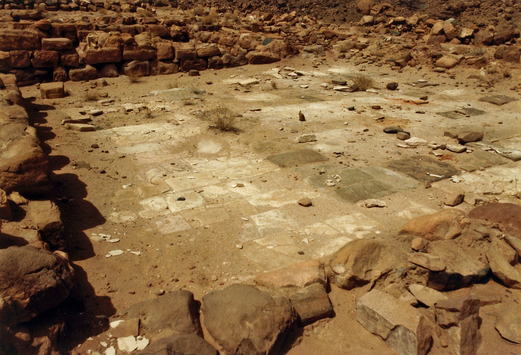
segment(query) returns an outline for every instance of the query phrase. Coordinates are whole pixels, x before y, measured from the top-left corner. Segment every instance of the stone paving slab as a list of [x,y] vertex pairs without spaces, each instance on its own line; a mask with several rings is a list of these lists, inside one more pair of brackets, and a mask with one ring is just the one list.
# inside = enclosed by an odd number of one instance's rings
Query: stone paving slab
[[277,165],[281,167],[290,167],[305,164],[321,162],[329,160],[325,156],[313,150],[306,149],[296,151],[283,153],[274,155],[267,157],[267,161],[268,160]]
[[505,164],[509,162],[509,160],[497,154],[476,149],[471,154],[467,154],[456,164],[458,168],[464,171],[471,172],[479,169],[488,168],[493,166]]
[[478,109],[470,108],[462,108],[450,111],[438,112],[439,115],[452,119],[458,119],[485,114],[487,112]]
[[490,96],[486,96],[479,99],[479,101],[486,102],[496,105],[500,106],[509,103],[509,102],[516,101],[517,99],[503,95],[494,95]]
[[414,156],[414,157],[391,161],[388,165],[388,167],[397,170],[406,174],[417,180],[429,182],[433,182],[448,178],[459,173],[459,170],[449,164],[438,161],[426,156]]
[[[309,178],[309,182],[311,186],[319,188],[324,188],[332,190],[342,199],[347,202],[352,203],[362,200],[374,198],[379,198],[401,191],[409,190],[418,186],[416,181],[403,174],[397,173],[382,167],[368,167],[360,169],[348,169],[350,168],[332,170],[324,174],[315,175]],[[332,186],[327,185],[328,181],[331,181],[336,185]]]

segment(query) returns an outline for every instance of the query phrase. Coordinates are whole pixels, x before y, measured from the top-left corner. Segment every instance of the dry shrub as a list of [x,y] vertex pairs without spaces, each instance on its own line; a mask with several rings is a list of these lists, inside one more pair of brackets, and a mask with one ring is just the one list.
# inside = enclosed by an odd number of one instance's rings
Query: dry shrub
[[208,15],[202,17],[202,24],[205,25],[211,25],[217,22],[218,18],[218,14],[216,9],[214,8],[212,8],[209,13]]
[[171,90],[169,89],[179,88],[179,83],[176,79],[176,81],[169,83],[167,83],[167,89],[168,89]]
[[199,16],[203,16],[205,11],[204,12],[204,8],[201,6],[199,5],[197,6],[193,9],[194,15]]
[[363,75],[359,74],[361,75],[356,75],[352,80],[355,86],[356,86],[359,91],[365,91],[369,89],[374,87],[374,80],[370,77]]
[[207,118],[214,124],[209,127],[211,128],[218,129],[223,131],[235,132],[239,130],[235,127],[235,115],[232,111],[225,107],[218,107],[212,110],[206,112]]
[[127,77],[131,84],[132,83],[139,83],[141,81],[141,77],[138,73],[134,72],[129,72],[128,74],[127,72]]
[[86,92],[85,97],[85,101],[98,101],[100,97],[97,91],[91,90],[90,90]]
[[471,49],[468,54],[470,56],[474,56],[479,57],[485,54],[486,52],[486,48],[482,46],[478,46]]

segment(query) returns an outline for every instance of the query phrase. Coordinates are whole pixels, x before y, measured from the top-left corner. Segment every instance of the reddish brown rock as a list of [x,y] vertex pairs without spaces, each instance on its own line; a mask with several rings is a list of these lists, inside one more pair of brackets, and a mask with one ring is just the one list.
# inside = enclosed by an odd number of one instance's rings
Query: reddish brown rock
[[374,0],[359,0],[356,6],[358,12],[362,13],[364,15],[368,15],[375,4]]
[[417,237],[421,237],[429,241],[444,239],[452,239],[460,235],[462,231],[462,224],[464,224],[465,213],[463,211],[455,209],[447,209],[433,214],[420,216],[412,219],[404,226],[400,232],[400,235],[408,235]]
[[248,58],[249,64],[268,64],[280,61],[281,58],[275,54],[264,52],[256,51],[252,51],[247,54],[246,56],[247,60]]
[[69,50],[73,48],[73,45],[71,40],[67,38],[43,38],[42,41],[42,49],[45,50],[51,50],[58,51]]
[[157,49],[157,59],[160,60],[165,60],[172,59],[174,56],[174,51],[171,43],[159,43],[156,45]]
[[50,252],[29,246],[22,247],[11,247],[0,250],[0,297],[2,301],[0,305],[0,323],[5,326],[12,326],[21,322],[30,320],[42,312],[47,311],[58,305],[67,298],[75,284],[74,272],[65,253],[61,252]]
[[326,284],[326,279],[324,270],[322,264],[316,260],[310,260],[302,263],[295,264],[285,268],[257,275],[254,280],[258,285],[266,287],[275,288],[304,287],[316,283]]
[[476,46],[485,45],[489,45],[493,43],[494,38],[493,34],[489,31],[485,29],[480,30],[474,34],[474,45]]
[[88,64],[85,68],[71,69],[69,72],[69,78],[73,81],[92,80],[97,79],[98,75],[97,69],[89,65]]
[[521,237],[521,206],[510,203],[491,203],[486,205],[478,207],[469,212],[469,217],[489,221],[495,223],[500,223],[502,228],[503,232],[520,237]]
[[39,50],[33,52],[33,57],[31,61],[34,68],[53,68],[57,66],[59,61],[59,55],[57,51]]
[[125,45],[123,49],[123,60],[138,60],[142,61],[152,59],[156,57],[156,52],[154,48],[150,46],[139,46]]
[[309,324],[323,318],[330,317],[333,313],[333,308],[330,300],[328,296],[324,285],[317,283],[315,283],[299,290],[292,294],[289,298],[298,315],[301,324]]
[[134,76],[141,77],[150,75],[150,69],[149,62],[147,61],[143,61],[133,60],[135,61],[128,62],[123,65],[123,73],[128,76]]
[[29,30],[14,30],[7,29],[3,30],[0,30],[0,50],[8,51],[13,50],[25,50],[40,49],[40,39],[38,35],[38,32]]
[[44,99],[63,98],[64,96],[64,86],[63,82],[56,82],[54,83],[42,83],[40,86],[41,97]]
[[32,65],[31,61],[32,51],[26,50],[15,50],[8,52],[10,53],[11,63],[12,68],[24,68],[29,67]]
[[65,66],[72,67],[79,67],[79,56],[77,52],[73,50],[74,51],[68,51],[60,54],[60,63]]
[[0,51],[0,71],[5,72],[9,72],[11,69],[11,60],[10,53],[8,52]]
[[222,55],[217,45],[211,44],[209,45],[200,45],[196,47],[196,49],[197,57],[202,58],[206,58],[211,57],[218,56]]
[[112,48],[108,47],[110,48],[92,49],[90,48],[85,51],[85,56],[84,60],[86,64],[91,64],[89,65],[104,63],[116,63],[122,60],[121,50],[118,48]]
[[175,59],[179,61],[189,59],[193,59],[197,57],[197,53],[194,45],[190,43],[177,43],[174,45],[175,49]]
[[116,65],[111,63],[110,63],[102,66],[99,73],[101,77],[118,77],[119,75],[119,73]]

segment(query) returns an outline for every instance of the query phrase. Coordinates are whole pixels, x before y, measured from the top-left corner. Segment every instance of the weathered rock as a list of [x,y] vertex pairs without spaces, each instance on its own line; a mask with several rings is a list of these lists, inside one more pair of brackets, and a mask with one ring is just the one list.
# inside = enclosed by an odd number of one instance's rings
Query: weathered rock
[[106,48],[102,48],[96,49],[90,48],[85,51],[85,57],[84,59],[85,63],[91,65],[103,63],[111,63],[120,62],[122,59],[122,54],[120,48],[113,48],[110,47]]
[[457,138],[460,143],[463,144],[471,142],[481,141],[482,140],[484,135],[483,131],[474,130],[472,131],[463,131],[458,133]]
[[143,61],[152,59],[156,57],[156,53],[155,49],[151,46],[145,46],[125,45],[123,49],[123,60],[128,61],[136,60]]
[[428,245],[428,241],[420,237],[416,237],[418,238],[414,238],[411,242],[411,248],[416,251],[419,251],[424,249]]
[[203,304],[204,324],[212,338],[230,354],[267,354],[275,351],[280,346],[288,332],[293,326],[297,317],[296,313],[288,299],[275,297],[252,286],[235,284],[230,286],[223,290],[211,292],[203,297]]
[[22,136],[16,137],[4,137],[0,131],[0,139],[3,143],[5,148],[0,151],[0,188],[9,193],[13,191],[30,194],[40,194],[46,192],[50,189],[50,184],[49,177],[50,169],[49,160],[39,145],[38,139],[30,134],[26,134],[31,131],[26,129]]
[[299,205],[305,207],[309,207],[313,205],[313,204],[310,198],[305,197],[300,199],[299,198],[298,203]]
[[162,329],[170,329],[179,334],[193,334],[202,336],[202,330],[199,321],[197,305],[191,292],[184,290],[181,290],[169,293],[155,299],[146,301],[133,305],[125,311],[129,318],[139,318],[149,331],[153,332]]
[[76,81],[91,80],[97,79],[98,75],[96,68],[95,68],[90,65],[86,65],[86,67],[84,68],[72,69],[69,71],[69,77],[72,81]]
[[40,48],[40,39],[37,31],[25,30],[3,29],[5,30],[0,30],[0,50],[6,51],[15,50],[31,50]]
[[42,83],[40,86],[40,90],[42,98],[46,99],[59,98],[63,98],[64,96],[64,86],[63,82],[55,82],[53,83]]
[[438,301],[443,300],[448,298],[447,296],[440,292],[425,286],[418,284],[413,284],[408,287],[410,292],[414,295],[417,300],[429,307],[433,307]]
[[69,80],[67,72],[65,68],[61,67],[55,67],[53,71],[53,81],[58,82],[64,82]]
[[319,283],[325,286],[326,284],[326,278],[323,266],[318,260],[309,260],[304,262],[292,265],[288,267],[258,275],[255,277],[255,281],[258,285],[271,288],[305,287],[315,283]]
[[166,60],[174,58],[174,49],[171,43],[159,43],[155,46],[157,46],[157,54],[156,56],[158,60]]
[[429,272],[428,281],[428,286],[440,291],[456,289],[484,281],[488,276],[490,269],[489,265],[483,263],[477,259],[477,255],[474,255],[464,250],[456,243],[450,240],[440,240],[429,243],[427,250],[429,253],[440,258],[446,266],[446,270],[439,272]]
[[445,198],[444,204],[448,206],[456,206],[462,203],[464,199],[465,194],[458,192],[450,192],[452,193],[448,193]]
[[60,51],[69,50],[73,48],[73,44],[71,40],[67,38],[42,38],[42,48],[43,50],[47,50]]
[[296,311],[302,324],[310,324],[320,319],[328,317],[333,314],[333,308],[326,291],[325,286],[319,283],[315,283],[304,288],[292,294],[289,298],[293,307]]
[[59,53],[56,51],[42,50],[38,50],[33,52],[33,57],[31,60],[33,67],[38,68],[53,68],[57,66],[59,62]]
[[386,86],[387,89],[390,90],[394,91],[395,90],[398,88],[398,83],[394,82],[390,82],[392,83],[388,83]]
[[11,61],[11,67],[14,68],[26,68],[31,66],[32,65],[31,60],[32,51],[26,50],[15,50],[9,52]]
[[368,15],[375,4],[374,0],[359,0],[356,6],[357,10],[364,15]]
[[222,55],[217,45],[213,44],[207,45],[209,44],[203,44],[205,45],[200,45],[196,47],[196,49],[197,57],[202,58],[206,58],[211,57],[218,56]]
[[64,250],[67,244],[67,241],[65,237],[64,226],[61,220],[61,214],[57,205],[51,201],[39,200],[34,201],[29,201],[27,205],[24,208],[26,212],[26,223],[29,225],[33,225],[40,233],[41,240],[49,244],[52,249]]
[[123,65],[123,73],[128,76],[138,77],[142,77],[147,76],[150,74],[150,70],[149,63],[147,60],[140,61],[138,60],[134,60]]
[[455,353],[459,355],[473,355],[477,353],[482,339],[479,329],[481,322],[479,316],[480,300],[469,296],[462,297],[437,301],[435,308],[437,324],[444,329],[447,337],[449,348]]
[[160,340],[149,345],[146,349],[135,354],[137,355],[214,355],[218,355],[218,351],[201,337],[193,334],[180,334],[178,335],[174,335],[167,338],[160,339]]
[[[4,219],[5,220],[11,220],[12,218],[11,208],[10,207],[6,192],[4,190],[0,189],[0,220]],[[1,227],[1,223],[0,221],[0,225]]]
[[111,63],[110,63],[102,66],[99,73],[101,77],[108,78],[106,77],[111,78],[118,77],[119,75],[119,73],[116,65]]
[[505,240],[516,252],[519,257],[521,254],[521,239],[519,239],[519,238],[507,235],[505,235]]
[[249,64],[268,64],[276,62],[281,60],[280,56],[276,55],[277,54],[272,53],[257,51],[250,51],[246,56],[249,62]]
[[329,263],[330,269],[327,274],[330,276],[330,281],[340,287],[348,290],[369,283],[374,277],[373,273],[374,269],[378,262],[384,247],[381,243],[372,240],[358,239],[347,244],[334,254]]
[[491,269],[494,275],[504,283],[508,287],[512,288],[521,289],[521,273],[515,268],[494,248],[490,248],[487,253],[487,258]]
[[111,333],[112,337],[117,338],[132,336],[137,337],[139,334],[139,330],[140,320],[137,318],[129,318],[120,322],[114,327],[111,322]]
[[444,56],[438,59],[435,64],[438,67],[449,69],[454,67],[459,64],[459,63],[461,59],[451,55],[444,55]]
[[509,303],[504,305],[501,313],[497,319],[495,326],[496,329],[503,338],[518,344],[521,344],[521,306],[516,303]]
[[488,221],[501,224],[503,232],[516,236],[521,237],[521,206],[509,203],[491,203],[486,205],[478,207],[469,212],[469,217]]
[[400,232],[400,235],[408,235],[420,237],[430,241],[445,239],[452,239],[460,235],[462,231],[462,223],[464,223],[465,214],[463,211],[455,209],[451,209],[449,210],[444,210],[433,214],[416,217],[407,222]]
[[298,143],[304,143],[313,142],[317,141],[317,138],[315,134],[304,134],[298,138]]
[[488,45],[492,44],[494,39],[494,35],[489,31],[486,29],[480,29],[479,31],[474,34],[474,44],[475,46]]
[[420,314],[415,308],[407,304],[403,303],[386,293],[377,290],[373,290],[360,298],[357,304],[357,321],[372,333],[381,337],[387,344],[390,347],[400,355],[420,355],[427,354],[432,345],[432,328],[425,317]]
[[175,59],[179,61],[187,59],[193,59],[197,57],[197,53],[195,47],[192,43],[176,43],[174,47],[175,47]]
[[446,266],[440,257],[425,253],[414,253],[409,255],[408,260],[412,263],[420,266],[428,270],[436,272],[442,271],[446,269]]
[[0,250],[0,323],[5,326],[10,326],[30,320],[42,312],[49,310],[63,302],[69,295],[71,290],[75,285],[74,272],[65,253],[57,251],[53,253],[29,246],[11,247]]

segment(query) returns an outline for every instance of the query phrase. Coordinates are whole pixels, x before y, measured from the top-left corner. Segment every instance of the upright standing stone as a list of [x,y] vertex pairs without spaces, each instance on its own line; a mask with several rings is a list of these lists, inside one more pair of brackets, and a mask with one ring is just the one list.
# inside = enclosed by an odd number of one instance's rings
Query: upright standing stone
[[432,328],[425,317],[419,313],[420,312],[408,304],[400,302],[389,294],[377,290],[373,290],[360,298],[357,305],[357,320],[370,332],[379,336],[386,342],[388,346],[401,355],[422,355],[427,354],[432,345]]

